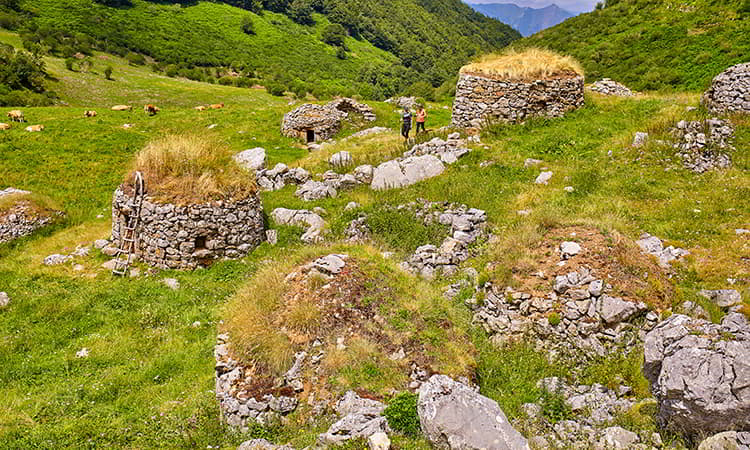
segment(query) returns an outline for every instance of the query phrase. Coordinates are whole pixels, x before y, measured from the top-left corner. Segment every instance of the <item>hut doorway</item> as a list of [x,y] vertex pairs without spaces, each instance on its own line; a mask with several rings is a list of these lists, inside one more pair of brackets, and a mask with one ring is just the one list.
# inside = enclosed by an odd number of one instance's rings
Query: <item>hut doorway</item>
[[306,130],[306,142],[309,143],[314,143],[315,141],[315,134],[314,130]]

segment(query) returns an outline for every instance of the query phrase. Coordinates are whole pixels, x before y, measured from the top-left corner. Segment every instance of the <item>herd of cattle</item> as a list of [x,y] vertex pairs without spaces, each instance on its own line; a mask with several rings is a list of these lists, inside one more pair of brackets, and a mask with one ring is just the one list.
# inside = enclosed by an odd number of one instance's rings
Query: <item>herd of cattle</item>
[[[23,111],[17,110],[13,110],[7,113],[10,122],[15,122],[22,123],[26,122]],[[153,116],[160,112],[160,108],[152,104],[148,104],[144,106],[144,112],[150,116]],[[224,103],[217,103],[219,104],[202,105],[193,108],[198,111],[203,111],[207,109],[221,109],[224,107]],[[111,108],[112,111],[132,111],[133,107],[129,105],[116,105]],[[25,127],[25,130],[29,132],[39,132],[44,130],[44,125],[33,125]],[[83,114],[85,118],[97,117],[97,112],[93,110],[86,110]],[[8,130],[12,128],[10,123],[0,123],[0,131],[4,130]]]

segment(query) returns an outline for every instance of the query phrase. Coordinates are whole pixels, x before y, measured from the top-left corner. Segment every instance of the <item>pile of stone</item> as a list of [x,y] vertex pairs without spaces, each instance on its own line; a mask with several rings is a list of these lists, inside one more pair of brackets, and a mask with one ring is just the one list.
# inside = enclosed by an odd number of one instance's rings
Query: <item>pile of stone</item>
[[521,81],[498,79],[480,74],[460,73],[452,113],[452,125],[456,127],[469,127],[480,128],[494,121],[519,122],[534,116],[553,117],[561,117],[567,112],[578,108],[584,105],[584,78],[580,76],[567,76],[529,81]]
[[323,182],[311,180],[309,180],[298,188],[295,193],[295,196],[305,201],[312,201],[330,197],[336,197],[337,193],[336,189]]
[[470,152],[470,149],[465,147],[465,143],[460,137],[460,133],[453,133],[447,136],[447,140],[443,140],[437,137],[425,143],[416,145],[408,151],[404,153],[404,157],[408,157],[426,155],[435,155],[444,163],[449,164],[453,164],[461,157]]
[[540,403],[527,403],[522,406],[526,418],[538,432],[529,440],[534,448],[554,449],[580,448],[609,449],[650,448],[649,444],[656,447],[661,447],[663,443],[660,435],[656,433],[640,436],[635,433],[622,428],[609,426],[619,415],[630,410],[636,403],[628,397],[632,394],[632,389],[626,386],[620,386],[616,391],[599,384],[570,386],[557,377],[541,379],[537,386],[551,395],[560,395],[572,413],[572,418],[552,424],[542,415],[543,409]]
[[324,105],[310,104],[305,104],[284,115],[282,122],[282,134],[289,137],[302,139],[306,142],[317,142],[327,140],[336,134],[340,129],[343,121],[349,117],[349,113],[355,113],[361,115],[365,121],[374,121],[376,117],[371,107],[348,98],[340,98]]
[[750,325],[746,316],[740,313],[730,313],[718,324],[682,315],[673,315],[648,333],[645,340],[645,353],[644,372],[651,384],[652,392],[659,402],[659,416],[672,427],[693,435],[734,430],[750,430]]
[[534,295],[508,287],[502,290],[492,285],[485,286],[481,292],[484,297],[481,303],[474,297],[465,301],[474,311],[473,323],[483,328],[491,337],[492,342],[498,345],[526,339],[536,343],[537,347],[546,351],[551,359],[562,358],[577,361],[604,356],[619,348],[626,348],[642,341],[646,331],[652,329],[658,321],[658,316],[652,312],[647,313],[648,307],[643,303],[636,303],[607,294],[613,291],[613,287],[597,276],[594,271],[584,266],[575,271],[555,277],[554,288],[544,295]]
[[371,231],[367,223],[367,215],[363,213],[350,222],[345,231],[346,239],[349,242],[363,242],[370,238]]
[[[41,212],[27,199],[19,197],[18,201],[14,202],[10,207],[0,212],[0,243],[8,242],[17,238],[29,235],[35,231],[47,225],[64,214],[61,212]],[[9,187],[0,191],[0,199],[7,196],[14,195],[20,196],[30,194],[30,192]]]
[[[179,205],[159,202],[148,196],[143,199],[140,214],[140,223],[136,232],[136,254],[146,263],[164,269],[193,269],[200,266],[205,266],[220,258],[241,258],[266,240],[262,204],[259,195],[255,193],[235,201],[216,201],[197,204]],[[112,204],[112,241],[118,244],[133,212],[133,195],[130,187],[120,186],[115,192]]]
[[724,169],[731,166],[731,158],[720,150],[732,150],[731,140],[734,136],[734,130],[730,122],[715,118],[702,121],[680,121],[671,132],[676,141],[672,146],[678,151],[678,155],[682,158],[684,166],[695,173],[701,173],[714,169]]
[[615,81],[605,77],[604,79],[597,81],[592,84],[590,89],[595,92],[605,95],[612,96],[629,97],[635,95],[629,88]]
[[378,401],[359,397],[355,392],[349,390],[335,406],[335,411],[341,417],[326,432],[318,436],[318,442],[324,446],[331,446],[340,445],[349,440],[359,438],[368,439],[377,434],[383,434],[391,431],[383,414],[386,405]]
[[46,256],[43,260],[43,265],[48,266],[56,266],[60,265],[65,264],[72,261],[76,258],[88,256],[90,252],[90,246],[80,246],[74,251],[68,254],[54,254]]
[[321,216],[309,210],[294,210],[283,208],[277,208],[272,211],[271,216],[278,225],[286,225],[307,227],[304,233],[301,237],[302,241],[308,243],[315,243],[323,239],[321,235],[325,226],[325,222]]
[[714,78],[711,86],[704,94],[701,99],[701,103],[712,112],[717,114],[736,113],[750,113],[750,62],[733,66],[728,69]]
[[422,200],[404,205],[400,205],[398,209],[414,210],[414,214],[426,224],[437,223],[450,227],[449,235],[439,247],[431,244],[420,246],[408,260],[402,263],[404,269],[428,279],[432,279],[439,275],[450,276],[456,273],[460,264],[469,258],[469,245],[486,233],[485,227],[487,218],[485,211],[461,205],[442,202],[429,202]]
[[306,201],[311,201],[329,197],[336,197],[339,190],[347,190],[363,184],[368,184],[372,183],[374,170],[372,166],[368,165],[362,165],[355,168],[352,172],[343,174],[338,173],[332,170],[326,171],[322,176],[323,181],[317,181],[309,180],[297,189],[296,196]]
[[271,169],[258,169],[256,173],[256,179],[259,186],[265,191],[274,191],[282,189],[288,184],[300,185],[305,183],[310,180],[310,173],[301,167],[293,168],[289,168],[286,164],[278,163]]
[[674,261],[678,261],[684,257],[689,255],[691,253],[684,249],[671,246],[665,248],[662,240],[645,232],[636,243],[642,250],[645,253],[656,257],[659,261],[660,266],[664,268],[671,268],[670,263]]

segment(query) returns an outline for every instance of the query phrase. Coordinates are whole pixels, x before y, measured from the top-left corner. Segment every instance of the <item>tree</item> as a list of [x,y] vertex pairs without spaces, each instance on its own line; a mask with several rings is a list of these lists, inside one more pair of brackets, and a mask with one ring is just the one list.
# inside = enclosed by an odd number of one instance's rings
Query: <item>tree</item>
[[346,45],[345,41],[347,36],[347,32],[345,28],[339,24],[335,23],[327,26],[324,30],[322,34],[322,41],[329,45],[341,47],[346,49]]
[[111,77],[113,72],[113,68],[111,66],[107,66],[104,71],[105,77],[107,80],[111,80],[112,79]]
[[66,69],[70,71],[74,71],[75,59],[71,57],[65,59],[65,63]]
[[255,29],[254,23],[252,17],[248,15],[247,15],[243,17],[241,27],[242,30],[245,34],[252,35],[256,34]]
[[313,9],[310,0],[293,0],[287,10],[287,15],[295,22],[304,25],[312,25],[315,23],[312,17]]

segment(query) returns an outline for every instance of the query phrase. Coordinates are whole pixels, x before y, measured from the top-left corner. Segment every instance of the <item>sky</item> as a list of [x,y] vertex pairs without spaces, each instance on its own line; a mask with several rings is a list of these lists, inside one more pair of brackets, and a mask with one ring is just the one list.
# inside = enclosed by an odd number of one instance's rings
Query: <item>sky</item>
[[520,6],[526,6],[536,8],[541,8],[549,5],[553,3],[564,9],[576,12],[587,12],[593,10],[597,2],[602,0],[464,0],[468,3],[480,3],[484,4],[489,3],[514,3]]

